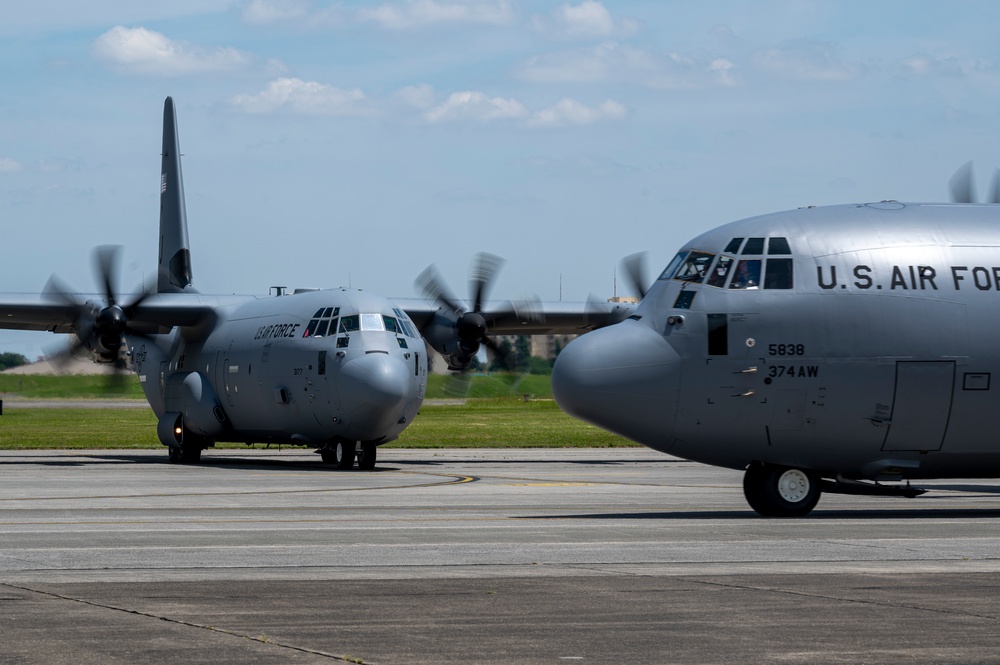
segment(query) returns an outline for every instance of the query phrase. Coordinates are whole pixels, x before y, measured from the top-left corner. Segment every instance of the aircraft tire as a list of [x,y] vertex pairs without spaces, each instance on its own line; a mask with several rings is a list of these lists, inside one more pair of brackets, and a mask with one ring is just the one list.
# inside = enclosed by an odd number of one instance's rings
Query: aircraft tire
[[372,470],[375,466],[377,454],[377,446],[372,443],[363,443],[361,452],[358,455],[358,468],[361,470]]
[[813,510],[820,497],[820,478],[813,472],[806,470],[769,464],[753,463],[747,468],[743,483],[745,497],[752,509],[763,517],[803,517]]
[[193,446],[182,446],[180,456],[180,462],[189,464],[200,462],[202,447],[195,445]]
[[181,463],[181,449],[176,447],[168,447],[168,459],[170,463]]
[[337,469],[342,470],[349,470],[353,468],[356,454],[354,449],[355,447],[355,442],[345,442],[341,441],[336,443],[335,450],[334,463]]

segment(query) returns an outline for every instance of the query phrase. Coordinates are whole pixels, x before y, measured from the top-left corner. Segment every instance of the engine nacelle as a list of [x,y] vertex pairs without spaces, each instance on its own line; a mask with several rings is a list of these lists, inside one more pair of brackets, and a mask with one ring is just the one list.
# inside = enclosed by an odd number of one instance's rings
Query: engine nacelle
[[431,322],[422,329],[421,333],[428,345],[443,356],[447,362],[449,370],[463,370],[469,367],[480,347],[479,341],[462,339],[459,326],[459,319],[438,313]]
[[[214,438],[223,432],[226,416],[208,379],[198,371],[187,373],[175,373],[168,376],[165,383],[165,415],[159,420],[162,424],[172,413],[182,415],[181,427],[201,436]],[[171,445],[165,442],[161,433],[161,442]]]

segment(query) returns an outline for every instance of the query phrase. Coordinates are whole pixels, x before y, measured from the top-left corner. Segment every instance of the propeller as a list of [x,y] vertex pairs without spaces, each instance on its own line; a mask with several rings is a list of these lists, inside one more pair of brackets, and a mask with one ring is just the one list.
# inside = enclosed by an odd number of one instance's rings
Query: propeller
[[[442,323],[437,316],[422,332],[431,345],[445,356],[449,364],[449,369],[463,370],[468,368],[481,346],[485,346],[497,357],[502,359],[506,355],[504,349],[488,335],[487,319],[482,309],[497,273],[504,262],[502,258],[488,253],[481,253],[476,255],[470,274],[470,306],[456,297],[433,265],[425,269],[415,281],[415,286],[428,298],[438,303],[448,323]],[[508,309],[490,312],[490,318],[505,316],[515,312],[516,308],[512,305]]]
[[[969,161],[958,168],[949,181],[949,188],[952,202],[959,203],[976,203],[973,162]],[[993,175],[989,197],[986,203],[1000,204],[1000,169],[996,169]]]
[[[75,312],[73,325],[75,337],[68,348],[56,356],[56,362],[62,364],[71,357],[85,350],[96,355],[100,362],[111,363],[119,370],[125,369],[119,355],[125,334],[140,336],[129,327],[128,321],[138,306],[153,292],[144,290],[127,304],[118,296],[115,279],[118,269],[120,246],[101,246],[94,249],[93,260],[97,281],[103,290],[101,299],[78,300],[73,291],[54,275],[49,279],[44,290],[45,295],[51,300],[71,308]],[[117,373],[111,378],[118,384],[123,378]]]
[[638,296],[640,300],[644,299],[648,289],[645,285],[649,283],[646,268],[646,252],[639,252],[629,255],[622,259],[621,264],[626,277],[633,290]]

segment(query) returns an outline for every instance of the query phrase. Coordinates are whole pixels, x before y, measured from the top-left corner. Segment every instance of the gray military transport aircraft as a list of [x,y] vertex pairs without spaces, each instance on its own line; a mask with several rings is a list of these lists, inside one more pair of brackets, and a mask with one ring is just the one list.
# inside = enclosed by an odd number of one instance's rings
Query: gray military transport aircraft
[[588,333],[567,345],[554,364],[552,383],[555,399],[566,413],[660,451],[702,463],[744,470],[743,490],[751,507],[764,516],[803,516],[814,508],[822,492],[914,496],[924,491],[910,486],[910,479],[1000,476],[1000,354],[995,336],[1000,327],[1000,205],[971,204],[971,171],[952,179],[953,198],[965,204],[876,203],[806,208],[760,216],[720,226],[686,243],[625,322]]
[[111,247],[99,247],[94,255],[102,294],[77,294],[53,277],[42,294],[0,294],[0,328],[50,331],[75,335],[71,353],[87,353],[94,361],[126,366],[138,375],[147,400],[158,418],[158,436],[175,462],[195,462],[214,442],[277,443],[312,447],[337,468],[374,468],[377,446],[395,439],[413,421],[424,398],[428,363],[425,342],[443,355],[451,370],[467,369],[482,345],[498,350],[488,334],[576,333],[623,320],[632,308],[615,304],[595,304],[486,302],[486,294],[500,264],[497,257],[481,254],[473,270],[471,306],[453,295],[432,267],[417,280],[428,299],[389,299],[356,289],[300,289],[290,293],[277,286],[269,297],[204,295],[194,290],[174,103],[168,96],[164,106],[160,193],[159,276],[154,290],[123,297],[114,286],[118,251]]

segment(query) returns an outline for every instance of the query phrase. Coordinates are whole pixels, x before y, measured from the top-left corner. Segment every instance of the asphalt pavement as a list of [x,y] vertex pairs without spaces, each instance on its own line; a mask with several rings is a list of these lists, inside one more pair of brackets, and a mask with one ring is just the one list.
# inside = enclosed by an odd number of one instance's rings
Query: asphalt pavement
[[205,451],[201,465],[170,465],[161,451],[0,451],[0,663],[742,663],[997,663],[1000,652],[1000,481],[928,481],[931,492],[917,499],[825,496],[807,519],[777,520],[758,518],[743,501],[740,473],[677,460],[645,449],[399,450],[382,449],[375,472],[339,472],[322,465],[317,455],[295,449]]

